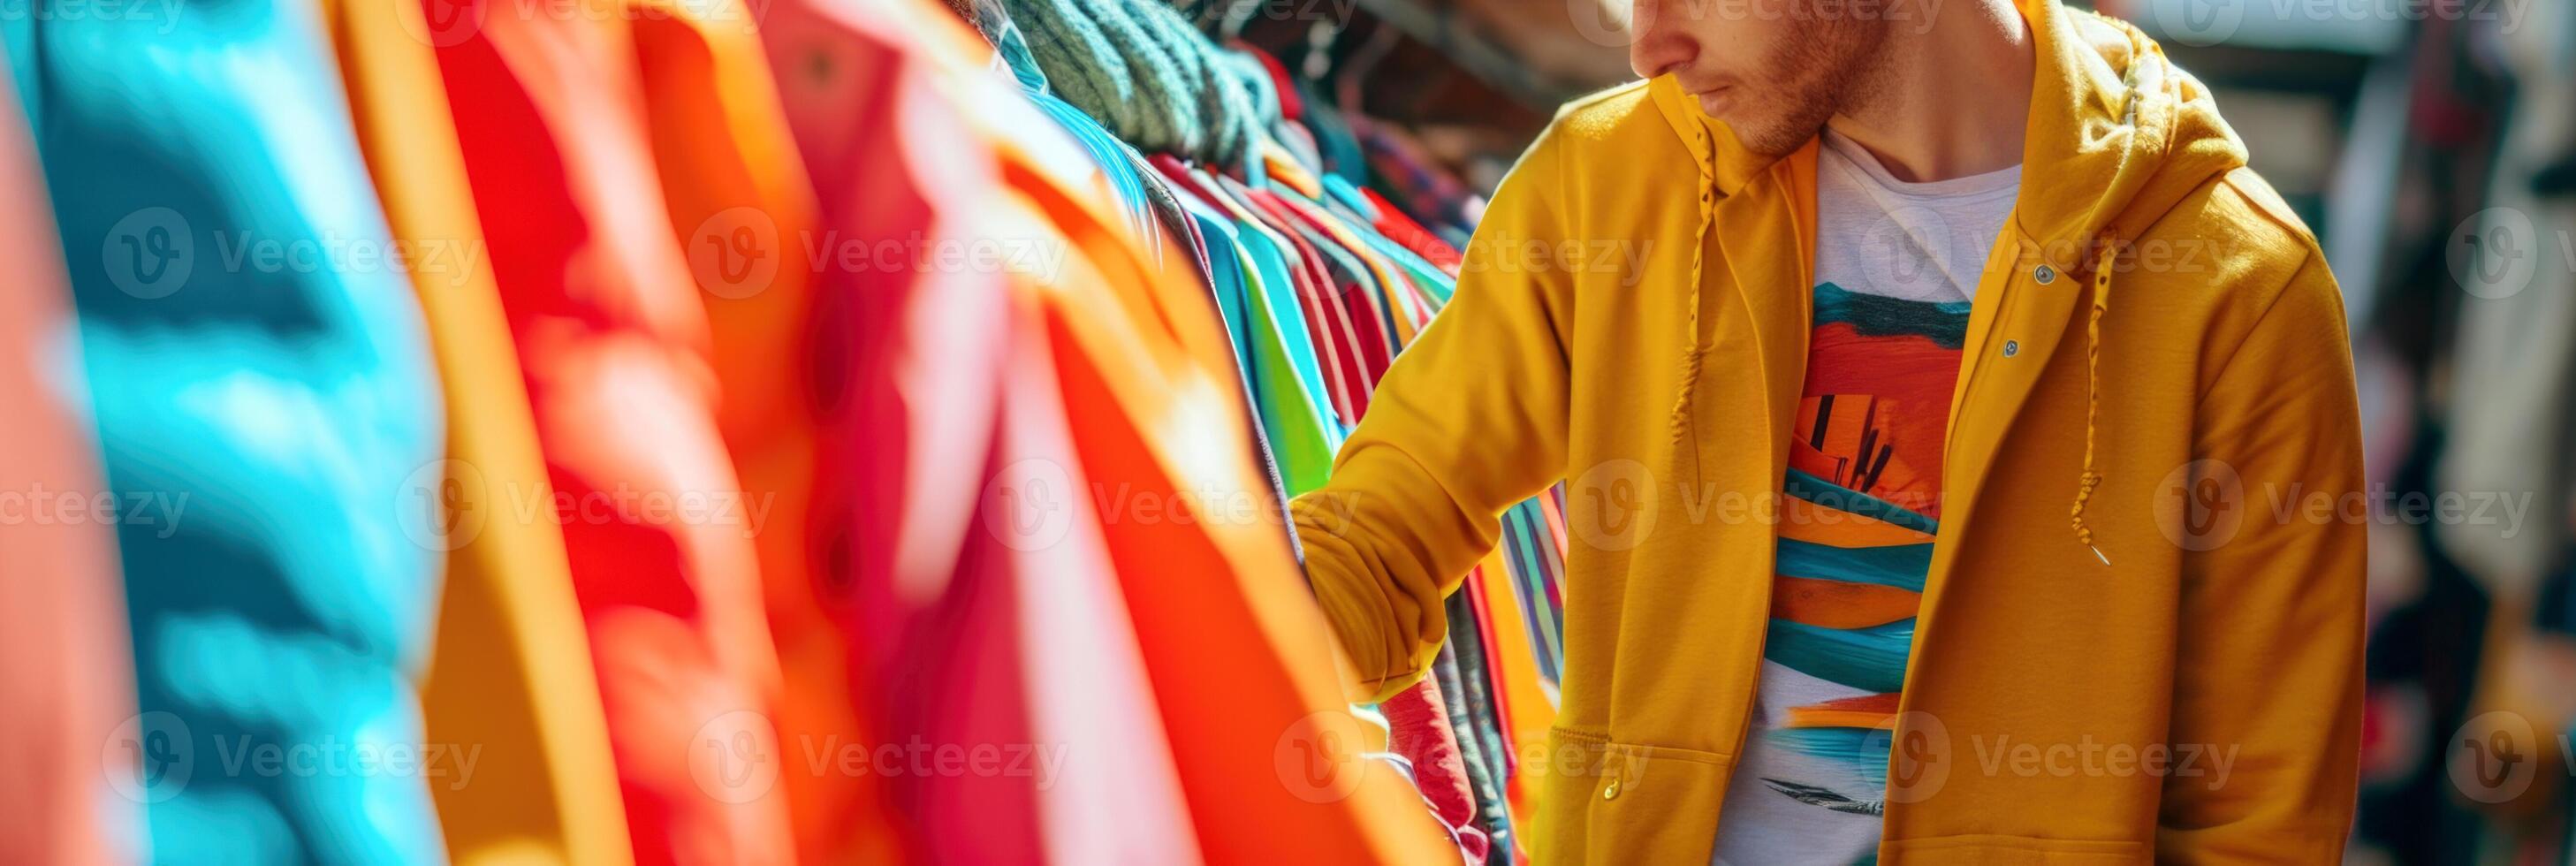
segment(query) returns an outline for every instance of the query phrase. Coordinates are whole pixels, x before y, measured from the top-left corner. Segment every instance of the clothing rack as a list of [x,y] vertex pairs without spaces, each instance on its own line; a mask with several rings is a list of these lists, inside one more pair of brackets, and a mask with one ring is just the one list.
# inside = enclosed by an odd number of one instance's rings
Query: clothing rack
[[[1350,862],[1521,861],[1534,780],[1513,766],[1553,717],[1562,503],[1547,496],[1514,509],[1506,543],[1450,605],[1458,628],[1425,686],[1378,708],[1346,703],[1327,624],[1299,575],[1284,502],[1321,480],[1384,367],[1451,293],[1473,198],[1392,126],[1340,115],[1258,51],[1221,51],[1194,30],[1149,33],[1197,64],[1128,92],[1193,98],[1148,117],[1070,100],[1073,67],[1042,68],[1025,42],[986,39],[933,0],[774,0],[751,28],[722,8],[626,0],[609,16],[525,16],[495,3],[253,1],[146,30],[95,16],[19,22],[0,127],[0,207],[28,242],[0,393],[25,404],[0,471],[73,494],[186,504],[165,523],[12,522],[0,534],[12,561],[49,564],[44,591],[7,590],[0,694],[30,711],[0,725],[35,761],[1,785],[0,841],[0,861],[651,862]],[[260,773],[216,762],[266,750],[410,755],[396,772]],[[237,242],[282,247],[288,267],[218,256]],[[1092,22],[1101,0],[1081,0],[1057,19]]]

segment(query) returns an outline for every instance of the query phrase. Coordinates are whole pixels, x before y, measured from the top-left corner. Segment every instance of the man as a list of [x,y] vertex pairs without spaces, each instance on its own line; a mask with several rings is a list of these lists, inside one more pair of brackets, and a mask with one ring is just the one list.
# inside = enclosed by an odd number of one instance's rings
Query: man
[[1454,301],[1391,370],[1325,488],[1296,503],[1309,575],[1366,697],[1389,695],[1419,678],[1446,634],[1440,601],[1497,539],[1497,512],[1563,478],[1569,507],[1562,706],[1546,752],[1522,751],[1522,772],[1545,775],[1534,846],[1544,862],[2330,862],[2338,859],[2355,797],[2364,528],[2317,503],[2349,503],[2362,484],[2356,403],[2339,292],[2309,231],[2252,171],[2208,93],[2134,28],[2045,0],[1964,0],[1904,7],[1818,0],[1637,0],[1633,65],[1647,79],[1569,105],[1495,195]]

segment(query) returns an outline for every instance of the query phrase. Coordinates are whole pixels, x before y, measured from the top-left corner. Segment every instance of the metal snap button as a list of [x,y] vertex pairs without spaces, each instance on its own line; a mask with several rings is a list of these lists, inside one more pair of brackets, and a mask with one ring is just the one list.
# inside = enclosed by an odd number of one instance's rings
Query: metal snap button
[[1620,790],[1618,781],[1613,780],[1604,788],[1603,795],[1603,799],[1608,800],[1615,799],[1618,795]]
[[2002,352],[2003,356],[2009,358],[2018,355],[2018,342],[2015,340],[2008,340],[2004,345]]
[[2053,283],[2057,275],[2056,271],[2050,265],[2042,264],[2035,269],[2034,277],[2038,283],[2044,285]]

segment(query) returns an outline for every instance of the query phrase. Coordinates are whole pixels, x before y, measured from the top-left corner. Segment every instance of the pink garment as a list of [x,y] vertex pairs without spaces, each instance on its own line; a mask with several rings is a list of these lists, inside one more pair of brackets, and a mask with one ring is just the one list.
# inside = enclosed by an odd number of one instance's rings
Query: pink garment
[[1150,684],[1071,434],[1048,336],[1035,305],[1036,278],[1077,280],[1088,265],[1016,188],[1030,158],[1082,158],[1046,119],[982,67],[990,50],[935,5],[886,0],[777,0],[763,24],[787,112],[823,207],[819,249],[874,251],[886,243],[932,251],[1030,243],[1068,257],[1056,274],[932,267],[824,267],[811,323],[821,447],[814,510],[823,572],[847,576],[831,593],[852,650],[851,689],[872,742],[962,755],[965,772],[875,774],[866,780],[902,819],[907,859],[923,862],[1173,862],[1201,857]]
[[0,428],[0,490],[18,498],[16,514],[0,514],[0,557],[10,575],[0,579],[0,709],[0,847],[0,863],[45,865],[132,862],[140,857],[128,844],[141,838],[137,755],[156,728],[135,717],[131,649],[112,529],[117,505],[100,514],[95,495],[103,489],[91,420],[66,403],[86,404],[85,394],[57,391],[58,386],[78,387],[79,343],[51,210],[14,89],[0,72],[0,151],[0,254],[13,264],[14,284],[0,296],[0,400],[10,417]]

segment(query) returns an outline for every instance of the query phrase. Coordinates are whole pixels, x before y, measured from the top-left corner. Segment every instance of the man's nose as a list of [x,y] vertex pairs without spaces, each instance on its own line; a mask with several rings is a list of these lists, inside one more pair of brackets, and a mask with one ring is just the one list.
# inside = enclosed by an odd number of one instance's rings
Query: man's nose
[[1685,27],[1686,6],[1694,0],[1633,0],[1632,11],[1630,58],[1633,71],[1641,77],[1650,78],[1687,65],[1697,58],[1698,46]]

